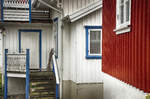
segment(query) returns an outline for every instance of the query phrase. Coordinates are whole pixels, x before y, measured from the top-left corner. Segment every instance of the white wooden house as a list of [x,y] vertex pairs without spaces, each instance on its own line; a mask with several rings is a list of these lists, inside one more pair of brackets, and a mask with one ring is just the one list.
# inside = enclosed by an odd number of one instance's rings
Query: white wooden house
[[49,54],[52,48],[56,51],[52,58],[52,60],[56,83],[55,91],[53,98],[68,99],[92,99],[90,98],[99,99],[103,99],[103,84],[101,71],[102,57],[102,0],[19,0],[1,0],[1,9],[0,36],[0,65],[5,79],[3,79],[4,85],[4,99],[16,99],[17,96],[20,99],[44,99],[40,97],[32,97],[31,91],[34,91],[29,84],[36,79],[31,78],[36,75],[34,75],[35,71],[37,76],[41,72],[45,72],[47,69],[49,61]]
[[[64,4],[63,7],[64,11],[64,15],[63,22],[64,20],[63,29],[63,95],[63,99],[88,99],[92,98],[97,99],[102,99],[103,97],[103,90],[102,92],[103,86],[101,70],[101,62],[102,64],[101,55],[102,31],[102,1],[96,0],[64,0]],[[94,41],[96,42],[92,42],[92,40]]]

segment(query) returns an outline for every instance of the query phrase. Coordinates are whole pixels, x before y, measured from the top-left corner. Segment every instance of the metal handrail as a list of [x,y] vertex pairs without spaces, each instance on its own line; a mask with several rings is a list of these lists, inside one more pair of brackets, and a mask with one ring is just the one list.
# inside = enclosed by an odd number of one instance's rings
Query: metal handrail
[[52,55],[52,60],[54,71],[56,79],[56,84],[60,84],[60,79],[58,67],[56,60],[55,54]]

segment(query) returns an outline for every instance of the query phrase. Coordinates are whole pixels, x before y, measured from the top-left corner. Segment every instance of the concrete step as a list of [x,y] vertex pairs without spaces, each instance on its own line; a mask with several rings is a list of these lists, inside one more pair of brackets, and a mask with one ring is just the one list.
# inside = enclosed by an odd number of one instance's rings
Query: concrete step
[[33,83],[31,84],[31,88],[44,87],[55,86],[56,85],[55,82],[50,82],[46,83]]
[[30,73],[30,99],[55,99],[56,86],[56,82],[55,77],[53,72],[41,71],[37,71],[35,72],[36,71]]
[[33,79],[31,80],[29,81],[34,83],[35,82],[55,82],[55,80],[53,79]]
[[52,72],[48,72],[44,71],[46,72],[30,72],[30,78],[35,77],[53,77],[54,75],[54,73]]
[[55,94],[55,88],[51,89],[38,89],[30,91],[32,94],[30,95],[37,94],[43,94],[41,93],[45,94],[49,94],[51,93]]
[[48,98],[46,99],[51,98],[55,98],[55,95],[33,95],[35,96],[30,96],[30,99],[39,99]]

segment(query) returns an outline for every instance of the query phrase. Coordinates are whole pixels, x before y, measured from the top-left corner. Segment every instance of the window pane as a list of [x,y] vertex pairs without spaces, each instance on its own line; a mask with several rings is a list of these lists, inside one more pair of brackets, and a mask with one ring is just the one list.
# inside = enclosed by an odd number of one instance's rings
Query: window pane
[[122,24],[124,21],[124,5],[121,5],[120,8],[120,23]]
[[129,0],[127,0],[126,3],[126,22],[130,21],[129,20],[129,16],[130,12],[129,13],[130,9],[129,7],[130,3]]
[[101,34],[100,36],[101,32],[102,31],[90,31],[90,54],[100,54],[100,49],[101,51],[100,47],[101,43]]

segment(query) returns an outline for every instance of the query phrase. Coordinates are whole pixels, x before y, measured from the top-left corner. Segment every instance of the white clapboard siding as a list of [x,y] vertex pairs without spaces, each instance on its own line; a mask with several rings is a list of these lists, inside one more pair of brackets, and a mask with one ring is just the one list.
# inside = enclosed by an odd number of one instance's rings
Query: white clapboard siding
[[[46,26],[40,25],[42,26],[38,25],[40,26],[22,26],[13,25],[9,26],[6,26],[6,35],[4,37],[4,43],[5,49],[9,49],[11,51],[18,51],[19,47],[18,32],[19,29],[41,29],[42,31],[42,66],[44,69],[47,65],[48,63],[48,59],[49,55],[48,57],[51,48],[53,47],[53,35],[51,30],[52,30],[51,26],[50,25]],[[27,43],[30,44],[32,45],[32,41],[31,43]]]
[[64,43],[64,63],[63,67],[64,67],[63,75],[63,79],[66,80],[71,80],[78,83],[93,83],[102,82],[102,78],[101,69],[102,60],[100,59],[86,59],[86,51],[85,53],[86,45],[86,35],[84,26],[86,25],[95,26],[101,26],[102,24],[102,9],[100,9],[82,18],[81,19],[69,24],[65,24],[64,33],[64,38],[65,36]]
[[69,15],[78,10],[87,6],[91,3],[95,3],[94,2],[99,0],[63,0],[64,13],[65,17],[67,15]]
[[29,21],[29,10],[14,10],[10,9],[12,10],[4,9],[4,20],[7,21]]

